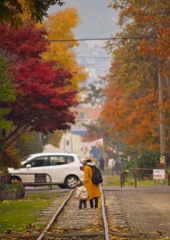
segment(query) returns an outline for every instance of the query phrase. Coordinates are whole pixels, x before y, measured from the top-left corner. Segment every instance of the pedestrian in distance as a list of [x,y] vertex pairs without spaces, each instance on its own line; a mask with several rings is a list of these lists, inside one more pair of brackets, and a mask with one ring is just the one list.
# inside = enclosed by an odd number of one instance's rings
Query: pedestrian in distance
[[104,160],[103,156],[100,156],[98,160],[99,160],[99,169],[102,171],[104,171]]
[[77,184],[76,196],[75,198],[76,200],[79,199],[79,209],[82,209],[84,206],[84,209],[87,209],[87,202],[88,194],[87,190],[83,184],[82,181],[78,181]]
[[96,208],[98,208],[98,201],[100,197],[100,191],[99,184],[94,184],[92,181],[92,167],[96,165],[95,164],[91,159],[91,156],[89,155],[85,155],[82,160],[84,167],[84,183],[86,188],[88,192],[88,198],[90,205],[91,209]]

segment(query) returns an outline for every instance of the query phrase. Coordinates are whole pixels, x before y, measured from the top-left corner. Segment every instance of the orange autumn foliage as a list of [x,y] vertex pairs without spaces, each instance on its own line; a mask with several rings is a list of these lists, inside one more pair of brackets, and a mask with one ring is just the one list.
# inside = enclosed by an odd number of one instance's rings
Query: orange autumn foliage
[[[111,42],[107,45],[107,49],[112,52],[114,60],[108,76],[107,74],[108,84],[106,91],[106,101],[103,107],[102,116],[105,121],[110,124],[109,132],[118,132],[122,140],[127,143],[136,148],[141,146],[154,150],[159,150],[160,141],[159,137],[160,131],[160,105],[163,116],[163,123],[165,126],[165,139],[167,147],[170,146],[170,106],[169,102],[170,96],[170,64],[169,60],[170,54],[170,17],[169,13],[170,5],[170,1],[155,1],[149,0],[145,1],[131,0],[112,0],[110,7],[120,10],[119,15],[119,24],[123,26],[122,31],[116,35],[120,40],[115,42]],[[163,101],[159,103],[159,94],[158,79],[160,75],[162,86]],[[115,67],[119,63],[119,69]]]
[[154,149],[158,147],[158,144],[156,140],[158,136],[157,127],[153,128],[154,122],[158,121],[158,113],[153,109],[150,108],[154,107],[149,104],[152,102],[153,96],[153,92],[151,91],[147,94],[140,96],[137,98],[131,98],[131,94],[128,95],[126,91],[126,86],[122,84],[118,85],[113,83],[108,85],[106,91],[107,96],[107,100],[103,108],[102,114],[102,118],[106,120],[110,125],[109,131],[112,132],[116,131],[120,133],[122,137],[122,140],[133,147],[139,144],[149,146],[150,149]]

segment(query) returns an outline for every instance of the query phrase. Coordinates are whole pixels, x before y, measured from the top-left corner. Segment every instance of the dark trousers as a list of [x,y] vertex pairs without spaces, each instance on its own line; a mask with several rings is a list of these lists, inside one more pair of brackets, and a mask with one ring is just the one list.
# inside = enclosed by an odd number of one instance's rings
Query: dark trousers
[[98,198],[94,198],[90,200],[90,207],[93,208],[98,208]]
[[79,209],[82,209],[83,205],[85,210],[87,207],[87,200],[79,200]]

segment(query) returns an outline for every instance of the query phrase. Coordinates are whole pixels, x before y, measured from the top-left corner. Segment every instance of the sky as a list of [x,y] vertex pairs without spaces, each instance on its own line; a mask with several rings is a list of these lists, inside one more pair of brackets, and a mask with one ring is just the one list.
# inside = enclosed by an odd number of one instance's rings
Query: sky
[[[118,13],[113,9],[107,7],[112,0],[65,0],[65,5],[62,7],[55,5],[50,8],[49,13],[54,13],[60,10],[67,8],[74,7],[78,10],[78,14],[81,20],[80,25],[73,30],[76,39],[92,39],[109,38],[114,35],[121,30],[117,24],[118,17]],[[111,57],[106,51],[103,47],[104,47],[106,41],[98,40],[93,40],[89,41],[81,41],[79,47],[75,50],[77,53],[77,60],[79,64],[84,66],[87,72],[89,72],[89,77],[87,82],[89,83],[98,81],[99,76],[103,76],[107,74],[110,66]]]

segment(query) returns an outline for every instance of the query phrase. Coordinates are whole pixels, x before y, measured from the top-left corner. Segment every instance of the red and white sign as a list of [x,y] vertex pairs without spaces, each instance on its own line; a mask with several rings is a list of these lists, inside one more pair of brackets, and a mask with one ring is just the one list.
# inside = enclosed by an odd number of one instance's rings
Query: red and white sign
[[161,169],[153,169],[153,179],[165,179],[165,170]]

